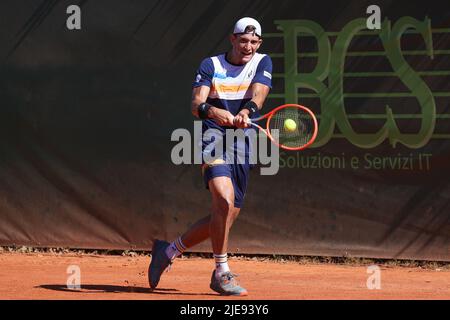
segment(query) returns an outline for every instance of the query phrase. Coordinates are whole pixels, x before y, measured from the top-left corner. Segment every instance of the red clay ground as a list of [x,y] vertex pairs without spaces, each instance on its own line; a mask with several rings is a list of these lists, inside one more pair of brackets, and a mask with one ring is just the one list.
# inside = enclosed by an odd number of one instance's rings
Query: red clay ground
[[[151,293],[148,287],[147,272],[149,257],[141,256],[130,257],[123,256],[34,253],[30,254],[8,253],[0,253],[0,299],[147,299],[151,300],[192,299],[200,300],[209,299],[231,299],[219,296],[209,289],[209,283],[214,261],[210,259],[198,258],[183,258],[176,261],[169,273],[164,273],[158,289]],[[323,299],[450,299],[450,272],[449,268],[439,269],[429,269],[381,266],[381,290],[368,290],[366,284],[368,277],[367,266],[338,265],[334,264],[301,264],[294,262],[257,261],[231,258],[230,263],[232,270],[240,275],[238,279],[249,292],[249,296],[240,299],[282,300]],[[68,290],[66,286],[68,277],[67,270],[69,265],[79,265],[81,272],[81,291]]]

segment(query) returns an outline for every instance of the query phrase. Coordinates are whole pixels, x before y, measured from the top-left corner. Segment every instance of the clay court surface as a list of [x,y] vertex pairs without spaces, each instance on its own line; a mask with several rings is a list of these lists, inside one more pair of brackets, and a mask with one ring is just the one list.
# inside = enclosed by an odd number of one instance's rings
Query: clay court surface
[[[135,299],[164,300],[181,299],[185,300],[226,299],[231,298],[219,296],[208,288],[213,265],[213,260],[198,257],[178,259],[169,272],[164,274],[157,290],[151,292],[148,287],[147,270],[150,257],[142,256],[127,256],[58,254],[44,253],[40,254],[0,253],[0,299]],[[381,290],[368,290],[366,283],[369,276],[366,265],[310,264],[301,264],[297,262],[279,262],[271,260],[255,260],[232,257],[229,262],[232,270],[240,275],[238,279],[249,292],[249,296],[239,299],[248,300],[267,300],[341,299],[450,299],[450,271],[449,267],[439,268],[417,268],[381,266]],[[66,285],[68,277],[67,268],[71,265],[80,266],[81,276],[81,291],[69,290]]]

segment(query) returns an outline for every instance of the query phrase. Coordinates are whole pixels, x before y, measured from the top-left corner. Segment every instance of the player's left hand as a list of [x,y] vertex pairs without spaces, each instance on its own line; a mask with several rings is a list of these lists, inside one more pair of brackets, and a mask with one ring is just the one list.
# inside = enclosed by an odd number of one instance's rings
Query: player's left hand
[[233,122],[236,127],[239,128],[246,128],[250,126],[248,123],[248,118],[249,120],[248,114],[248,110],[242,110],[236,115]]

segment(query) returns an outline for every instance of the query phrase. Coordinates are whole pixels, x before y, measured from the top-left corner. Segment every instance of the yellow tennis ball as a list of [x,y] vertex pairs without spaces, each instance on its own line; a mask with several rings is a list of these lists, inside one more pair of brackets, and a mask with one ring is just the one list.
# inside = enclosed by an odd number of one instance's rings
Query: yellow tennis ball
[[294,120],[290,119],[286,119],[284,122],[284,127],[286,131],[292,132],[296,130],[297,126],[296,122]]

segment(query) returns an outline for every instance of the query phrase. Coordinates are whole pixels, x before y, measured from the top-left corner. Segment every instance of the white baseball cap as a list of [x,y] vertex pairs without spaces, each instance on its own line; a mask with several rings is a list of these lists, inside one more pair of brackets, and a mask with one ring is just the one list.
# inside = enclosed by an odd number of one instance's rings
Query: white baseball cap
[[234,29],[233,34],[237,34],[248,33],[246,30],[248,26],[254,26],[255,28],[255,34],[260,37],[262,36],[262,31],[261,26],[258,21],[252,18],[248,17],[244,17],[237,21],[234,27]]

